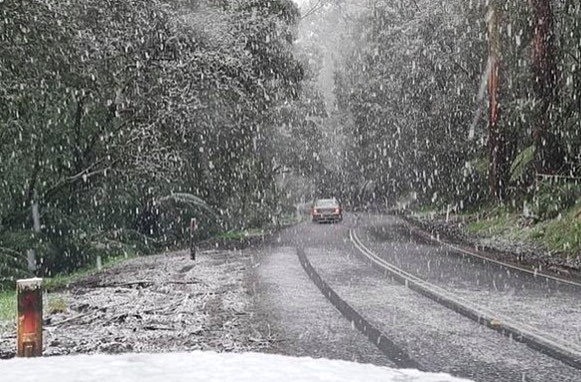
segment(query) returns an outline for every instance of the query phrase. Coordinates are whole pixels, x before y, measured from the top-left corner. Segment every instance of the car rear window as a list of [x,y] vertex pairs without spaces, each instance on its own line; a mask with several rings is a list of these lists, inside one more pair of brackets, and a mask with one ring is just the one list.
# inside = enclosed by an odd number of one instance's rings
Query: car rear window
[[320,200],[316,201],[315,206],[318,207],[335,207],[339,204],[334,200],[330,199],[326,199],[324,200]]

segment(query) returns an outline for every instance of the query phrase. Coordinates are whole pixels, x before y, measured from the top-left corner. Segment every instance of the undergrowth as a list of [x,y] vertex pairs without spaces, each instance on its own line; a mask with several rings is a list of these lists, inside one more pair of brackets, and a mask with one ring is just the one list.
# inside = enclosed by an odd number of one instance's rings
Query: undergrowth
[[469,232],[484,237],[493,237],[498,236],[516,241],[528,241],[542,246],[552,253],[558,253],[570,256],[581,256],[581,202],[578,202],[575,206],[564,211],[552,218],[542,221],[535,221],[525,216],[519,211],[502,208],[478,214],[471,215],[465,229]]
[[[56,275],[53,277],[47,277],[43,278],[43,287],[46,292],[54,292],[64,288],[73,283],[80,280],[85,277],[98,273],[97,267],[85,267],[70,274],[62,275]],[[12,289],[0,292],[0,321],[6,321],[12,319],[16,316],[16,291]],[[123,255],[114,256],[108,258],[103,261],[103,270],[108,269],[136,256],[135,254],[124,256]],[[62,301],[48,299],[48,310],[61,310],[66,309],[66,303]],[[12,286],[15,288],[15,284]]]
[[0,321],[7,321],[15,318],[16,312],[16,295],[15,291],[5,291],[0,293]]

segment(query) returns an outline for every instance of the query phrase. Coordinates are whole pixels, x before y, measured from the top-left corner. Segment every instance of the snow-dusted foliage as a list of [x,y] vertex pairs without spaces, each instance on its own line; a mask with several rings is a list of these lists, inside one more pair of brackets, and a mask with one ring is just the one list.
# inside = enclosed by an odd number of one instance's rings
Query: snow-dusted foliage
[[[579,54],[580,50],[579,5],[572,1],[556,4],[545,1],[524,2],[520,1],[401,0],[366,2],[367,9],[356,23],[359,27],[353,38],[358,44],[337,75],[337,96],[339,108],[353,123],[351,134],[356,154],[353,177],[358,195],[366,190],[369,198],[374,196],[390,201],[412,193],[424,202],[456,205],[459,209],[491,195],[500,199],[530,197],[538,191],[539,177],[574,181],[580,176],[579,121],[581,88],[579,84]],[[491,65],[493,54],[498,51],[498,66]]]
[[[272,150],[261,150],[263,140],[274,139],[272,126],[279,106],[298,97],[303,70],[291,51],[299,11],[291,1],[185,1],[181,2],[96,0],[70,1],[37,0],[0,2],[0,244],[1,264],[22,263],[24,250],[33,246],[40,250],[45,271],[64,271],[87,263],[99,248],[126,250],[124,242],[171,243],[181,237],[192,214],[202,214],[205,230],[214,225],[243,226],[271,219],[263,210],[276,211],[276,196],[272,186],[275,169]],[[185,193],[202,199],[214,214],[176,202],[159,204],[173,193]],[[42,232],[31,238],[30,210],[34,200],[40,204]]]
[[[198,214],[204,229],[259,226],[276,220],[286,204],[323,194],[339,196],[348,203],[414,201],[463,208],[491,197],[518,206],[532,204],[535,218],[553,217],[579,199],[581,170],[581,45],[580,6],[577,1],[395,0],[301,1],[303,15],[291,0],[165,1],[30,0],[26,2],[0,1],[0,262],[2,267],[23,268],[25,251],[34,246],[43,257],[46,270],[65,271],[87,262],[100,250],[136,250],[126,243],[165,244],[180,241],[191,217]],[[31,235],[31,204],[40,204],[40,232]]]

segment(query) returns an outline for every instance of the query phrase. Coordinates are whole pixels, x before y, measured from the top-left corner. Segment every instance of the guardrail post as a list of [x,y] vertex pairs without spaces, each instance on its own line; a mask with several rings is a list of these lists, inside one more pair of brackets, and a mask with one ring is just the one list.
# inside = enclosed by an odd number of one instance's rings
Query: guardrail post
[[196,260],[196,247],[195,236],[196,232],[198,229],[198,224],[197,219],[193,218],[192,218],[190,222],[190,244],[189,242],[190,250],[190,256],[191,260]]
[[101,255],[97,255],[96,262],[97,271],[101,272],[103,268],[102,263],[102,259]]
[[42,279],[38,278],[33,279],[19,280],[17,282],[18,319],[17,324],[17,357],[35,357],[42,356],[43,348],[42,326],[43,322],[42,283]]

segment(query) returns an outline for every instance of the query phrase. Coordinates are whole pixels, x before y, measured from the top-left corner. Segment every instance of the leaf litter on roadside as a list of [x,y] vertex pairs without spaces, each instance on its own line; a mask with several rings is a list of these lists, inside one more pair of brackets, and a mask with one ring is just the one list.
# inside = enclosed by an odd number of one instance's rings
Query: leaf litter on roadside
[[[119,266],[77,282],[60,292],[52,293],[50,297],[66,302],[66,308],[45,316],[45,355],[93,353],[152,352],[203,350],[226,351],[256,351],[268,348],[272,340],[261,333],[252,308],[252,297],[244,285],[249,258],[241,251],[214,251],[200,254],[195,263],[183,252],[179,252],[131,260]],[[2,341],[0,352],[5,357],[9,357],[14,350],[12,327],[7,327],[0,334]]]

